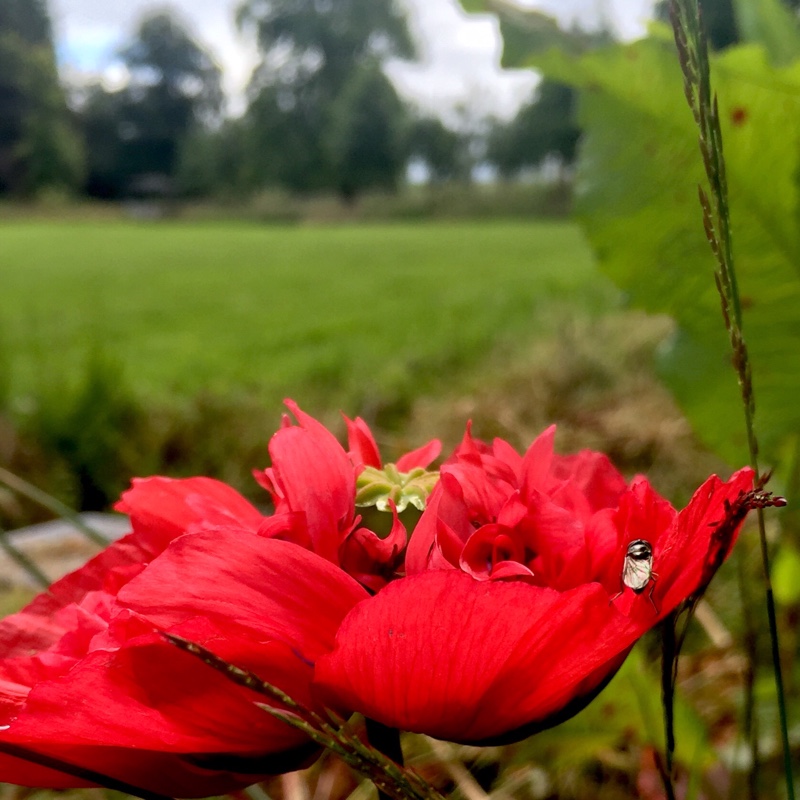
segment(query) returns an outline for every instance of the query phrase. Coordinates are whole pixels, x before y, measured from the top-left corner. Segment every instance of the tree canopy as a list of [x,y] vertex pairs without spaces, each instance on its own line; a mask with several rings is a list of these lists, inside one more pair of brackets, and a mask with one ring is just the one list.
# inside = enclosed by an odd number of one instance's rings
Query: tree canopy
[[411,57],[415,50],[405,16],[393,0],[245,0],[239,9],[237,17],[240,28],[254,30],[262,55],[262,62],[255,79],[256,83],[292,82],[303,74],[314,74],[333,92],[340,90],[358,65],[366,59],[377,58],[380,62],[391,56]]
[[577,99],[575,91],[566,84],[544,78],[537,88],[534,98],[522,107],[512,121],[506,125],[495,125],[490,134],[487,149],[487,157],[504,177],[512,177],[525,169],[538,166],[549,156],[557,157],[562,164],[570,164],[574,160],[580,129],[577,118]]
[[1,0],[0,5],[0,194],[7,193],[20,196],[29,196],[50,185],[70,189],[80,180],[82,169],[82,154],[58,79],[52,40],[50,20],[44,0]]
[[176,174],[183,145],[195,128],[218,120],[222,108],[221,73],[213,58],[193,38],[176,17],[166,12],[160,12],[143,19],[130,42],[121,49],[120,55],[130,74],[128,85],[119,92],[108,92],[98,85],[89,93],[83,115],[85,136],[89,158],[88,192],[101,197],[116,197],[141,190],[148,191],[160,181],[159,191],[170,191],[170,183]]
[[[404,15],[391,0],[246,0],[238,11],[239,26],[255,33],[262,57],[251,82],[248,121],[250,147],[258,167],[252,177],[258,183],[276,183],[300,192],[333,187],[348,197],[367,187],[393,185],[400,169],[394,125],[400,121],[402,105],[389,81],[379,72],[382,65],[390,56],[410,56],[414,49]],[[372,121],[365,118],[368,86],[375,90],[379,99],[371,107]],[[362,134],[368,138],[356,145],[355,138]],[[359,148],[360,156],[356,159],[354,148]]]
[[470,151],[470,136],[447,127],[438,117],[428,116],[414,118],[409,124],[406,149],[409,156],[423,163],[427,171],[430,182],[438,183],[450,180],[460,180],[465,181],[469,179],[472,165],[472,157]]
[[390,190],[395,188],[405,163],[403,136],[405,124],[405,110],[392,84],[376,63],[366,63],[358,68],[343,87],[331,114],[329,138],[337,190],[346,199],[351,199],[364,189],[372,187]]
[[51,24],[45,0],[4,0],[0,5],[0,31],[7,33],[12,32],[28,45],[35,45],[52,46],[52,35]]

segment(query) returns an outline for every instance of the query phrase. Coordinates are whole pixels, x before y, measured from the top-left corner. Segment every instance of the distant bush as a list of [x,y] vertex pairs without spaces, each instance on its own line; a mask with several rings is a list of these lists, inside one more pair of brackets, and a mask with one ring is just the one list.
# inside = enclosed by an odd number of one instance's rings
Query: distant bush
[[371,191],[361,194],[355,202],[346,205],[337,195],[325,194],[304,196],[292,195],[280,190],[267,190],[248,198],[227,198],[223,201],[207,201],[185,204],[180,215],[188,219],[248,219],[274,223],[313,222],[325,223],[366,221],[370,222],[426,220],[518,219],[568,217],[572,208],[572,184],[566,181],[551,184],[541,183],[509,182],[481,184],[446,183],[427,186],[408,186],[396,192]]
[[[273,224],[448,220],[563,218],[572,214],[573,188],[570,181],[551,183],[509,181],[483,184],[471,184],[452,182],[430,185],[407,186],[395,192],[375,191],[362,193],[354,203],[346,203],[336,194],[297,195],[280,189],[266,189],[252,195],[224,195],[214,198],[181,201],[174,198],[156,218],[180,218],[190,221],[238,220]],[[51,194],[26,203],[0,203],[0,217],[7,220],[43,219],[109,221],[135,217],[135,207],[122,203],[75,200],[64,194]]]

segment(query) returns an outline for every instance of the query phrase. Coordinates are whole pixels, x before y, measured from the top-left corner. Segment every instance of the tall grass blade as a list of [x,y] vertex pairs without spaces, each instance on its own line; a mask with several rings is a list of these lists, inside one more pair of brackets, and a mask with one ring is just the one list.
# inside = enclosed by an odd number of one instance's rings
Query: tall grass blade
[[[670,11],[679,60],[683,72],[685,94],[699,131],[699,143],[708,183],[708,192],[701,186],[699,191],[705,231],[717,265],[715,279],[720,298],[723,318],[728,333],[743,406],[750,461],[755,472],[757,481],[761,481],[755,423],[755,398],[752,379],[752,369],[743,330],[742,311],[733,256],[728,190],[718,105],[711,83],[708,44],[703,31],[698,0],[671,0]],[[771,645],[772,658],[778,703],[787,793],[789,800],[795,797],[777,624],[763,509],[758,508],[759,535]],[[756,743],[751,739],[753,752],[757,755]],[[755,784],[755,777],[751,775],[751,785]],[[757,761],[752,768],[757,771]]]

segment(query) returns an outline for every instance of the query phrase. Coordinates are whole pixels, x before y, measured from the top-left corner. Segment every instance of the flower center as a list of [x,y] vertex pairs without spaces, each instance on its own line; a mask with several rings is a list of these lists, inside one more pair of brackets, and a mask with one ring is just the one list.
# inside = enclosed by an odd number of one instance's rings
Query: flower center
[[355,504],[359,507],[375,507],[380,511],[391,511],[390,500],[394,502],[398,513],[402,514],[409,505],[421,512],[425,509],[427,499],[439,479],[439,471],[431,471],[418,467],[406,473],[400,472],[394,463],[387,463],[381,470],[367,465],[357,478]]

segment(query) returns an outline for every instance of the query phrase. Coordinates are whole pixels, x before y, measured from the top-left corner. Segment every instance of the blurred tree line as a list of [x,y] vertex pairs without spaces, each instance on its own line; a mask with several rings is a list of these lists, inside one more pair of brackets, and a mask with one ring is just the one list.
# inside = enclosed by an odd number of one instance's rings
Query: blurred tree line
[[[195,197],[248,195],[270,186],[297,193],[335,192],[348,202],[366,189],[394,190],[404,179],[409,162],[419,164],[430,182],[469,180],[474,164],[488,155],[487,139],[478,142],[474,131],[454,130],[436,116],[424,115],[400,97],[383,69],[390,58],[413,59],[417,52],[404,15],[391,0],[243,0],[236,19],[242,33],[256,38],[261,58],[248,87],[246,112],[240,117],[225,117],[220,71],[211,54],[198,44],[177,17],[165,10],[147,17],[117,54],[128,75],[122,89],[110,90],[101,83],[81,87],[60,85],[46,0],[1,0],[0,5],[0,195],[27,198],[50,188],[107,200],[161,196]],[[504,176],[516,170],[503,163]]]
[[[124,87],[113,92],[99,83],[88,87],[63,87],[59,81],[46,0],[1,0],[0,5],[0,196],[31,197],[50,189],[107,200],[142,197],[207,197],[246,196],[271,186],[296,193],[335,192],[348,202],[367,189],[394,190],[404,179],[409,162],[418,164],[430,182],[468,181],[476,164],[490,164],[502,179],[516,179],[548,162],[554,165],[557,180],[568,177],[580,135],[574,90],[545,78],[511,121],[493,119],[469,130],[449,128],[437,116],[425,116],[400,97],[383,69],[390,58],[415,58],[416,50],[406,19],[392,0],[243,0],[236,15],[239,29],[257,41],[261,58],[248,87],[246,112],[240,117],[225,117],[220,68],[175,16],[165,10],[145,18],[118,55],[129,76]],[[721,48],[738,40],[731,0],[704,0],[705,19],[714,46]],[[604,30],[592,33],[572,32],[570,40],[587,49],[609,43],[612,35]],[[666,15],[666,1],[656,5],[657,17]]]

